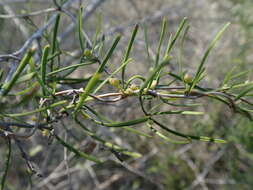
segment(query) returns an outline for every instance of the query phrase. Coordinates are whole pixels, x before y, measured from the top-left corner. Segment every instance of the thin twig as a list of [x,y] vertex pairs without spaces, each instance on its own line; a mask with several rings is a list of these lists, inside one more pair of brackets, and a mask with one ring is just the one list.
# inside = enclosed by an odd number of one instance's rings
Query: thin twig
[[213,167],[214,164],[223,156],[226,149],[224,148],[222,149],[218,152],[213,155],[210,159],[209,162],[208,162],[203,170],[196,178],[192,183],[190,187],[189,187],[185,189],[189,190],[195,189],[196,186],[204,180],[207,175]]

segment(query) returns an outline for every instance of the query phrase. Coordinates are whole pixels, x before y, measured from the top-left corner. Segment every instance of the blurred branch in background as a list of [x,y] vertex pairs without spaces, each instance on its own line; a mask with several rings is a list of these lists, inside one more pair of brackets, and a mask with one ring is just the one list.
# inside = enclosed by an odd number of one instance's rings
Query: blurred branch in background
[[[46,29],[55,21],[57,14],[53,14],[52,16],[46,24],[37,31],[31,35],[32,36],[28,38],[22,47],[18,50],[11,54],[9,55],[14,56],[22,56],[23,54],[27,49],[27,48],[31,46],[32,42],[38,38],[40,38],[43,34]],[[63,8],[66,8],[71,5],[71,3],[75,2],[77,0],[68,0],[68,1],[64,3]],[[7,58],[3,55],[0,55],[0,61],[5,61],[6,59]]]
[[38,15],[49,13],[54,12],[58,10],[57,8],[50,8],[42,10],[32,12],[24,14],[15,14],[11,11],[8,11],[8,6],[6,5],[4,5],[4,8],[7,10],[5,11],[11,14],[7,15],[4,15],[6,14],[0,15],[0,18],[4,19],[17,18],[23,18],[33,16],[40,16]]
[[[13,21],[15,24],[20,30],[24,36],[26,38],[30,37],[29,36],[29,33],[26,27],[21,23],[19,19],[13,19]],[[8,13],[12,15],[14,15],[14,13],[10,6],[8,5],[3,5],[3,9]],[[0,15],[0,18],[4,18],[1,16],[6,16],[4,15]]]

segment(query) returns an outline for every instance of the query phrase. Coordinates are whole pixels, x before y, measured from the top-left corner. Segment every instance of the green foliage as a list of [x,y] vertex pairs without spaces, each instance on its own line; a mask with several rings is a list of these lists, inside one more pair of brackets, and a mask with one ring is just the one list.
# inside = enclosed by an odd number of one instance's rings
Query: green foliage
[[[238,133],[231,139],[221,139],[213,136],[225,135],[214,130],[209,130],[207,135],[203,137],[204,130],[191,129],[187,133],[176,128],[172,128],[162,121],[166,116],[176,115],[182,118],[186,115],[195,116],[208,114],[201,110],[200,98],[206,98],[212,102],[216,101],[229,108],[234,112],[246,117],[250,121],[252,121],[253,104],[248,98],[251,94],[253,89],[252,82],[241,81],[235,84],[230,82],[242,76],[247,75],[248,71],[240,72],[236,75],[233,69],[226,75],[219,88],[209,88],[200,82],[205,79],[205,64],[210,52],[228,27],[229,23],[223,26],[208,46],[192,79],[183,72],[183,64],[181,59],[176,70],[166,71],[169,66],[174,64],[176,60],[172,53],[172,48],[177,48],[176,43],[180,43],[179,50],[182,53],[186,36],[189,29],[189,24],[186,18],[183,19],[174,35],[172,35],[164,52],[162,49],[166,39],[167,23],[165,18],[162,24],[160,36],[154,58],[149,54],[148,33],[148,27],[144,28],[144,37],[147,59],[151,62],[148,75],[135,75],[127,78],[126,69],[134,60],[131,56],[138,31],[142,29],[139,25],[135,26],[122,58],[122,61],[113,72],[107,72],[111,67],[115,53],[119,50],[119,42],[122,36],[117,36],[105,53],[101,50],[105,47],[103,37],[99,38],[99,28],[93,36],[94,43],[90,44],[83,30],[83,8],[79,11],[77,23],[78,37],[80,46],[78,58],[79,62],[71,62],[71,66],[61,61],[72,56],[67,53],[61,51],[57,37],[59,29],[61,15],[57,14],[56,20],[52,30],[53,34],[52,39],[43,49],[39,64],[35,63],[33,56],[36,51],[35,49],[29,49],[20,62],[15,72],[9,81],[2,80],[1,89],[0,104],[3,104],[5,99],[11,100],[14,94],[20,98],[15,103],[18,107],[11,105],[1,110],[0,116],[2,120],[1,135],[9,140],[9,151],[6,161],[6,169],[3,176],[1,186],[3,188],[10,163],[11,149],[10,139],[18,139],[29,138],[34,134],[35,130],[48,131],[48,135],[77,156],[100,164],[104,161],[97,155],[91,155],[81,150],[78,140],[72,137],[67,141],[60,137],[61,133],[54,128],[55,123],[61,121],[67,117],[73,126],[72,130],[77,132],[83,138],[90,138],[95,142],[107,148],[121,161],[121,155],[139,159],[142,154],[118,145],[111,140],[105,139],[96,133],[102,127],[117,128],[150,141],[156,136],[161,142],[180,144],[187,144],[197,140],[212,143],[222,143],[239,142],[245,144],[247,152],[247,158],[252,160],[252,136],[248,137],[247,134],[252,133],[251,123],[246,124],[246,130],[236,126],[242,134]],[[139,107],[142,111],[141,115],[134,118],[121,121],[115,121],[107,116],[106,112],[101,112],[90,105],[94,103],[115,104],[130,98],[135,98]],[[172,156],[158,163],[158,168],[153,168],[149,170],[160,170],[165,174],[167,168],[177,167],[178,172],[183,174],[187,169],[186,164],[176,160]],[[169,188],[176,189],[186,188],[186,181],[192,180],[192,175],[188,172],[183,183],[178,175],[171,179],[169,175],[164,177]],[[91,77],[83,77],[73,78],[74,71],[83,72],[82,67]],[[18,134],[24,126],[33,132],[25,136]],[[37,121],[32,125],[26,123],[32,115]],[[77,86],[82,88],[77,89],[66,81],[74,81]],[[141,126],[146,128],[152,134],[137,128]],[[117,78],[117,73],[122,71],[120,79]],[[27,97],[30,101],[29,106],[25,104]],[[13,127],[19,128],[16,130],[9,130]],[[188,103],[192,99],[196,103]],[[182,42],[178,41],[182,35]],[[59,58],[56,64],[55,57]],[[36,86],[31,88],[33,82]],[[90,73],[95,67],[95,71]],[[136,79],[140,83],[135,83]]]

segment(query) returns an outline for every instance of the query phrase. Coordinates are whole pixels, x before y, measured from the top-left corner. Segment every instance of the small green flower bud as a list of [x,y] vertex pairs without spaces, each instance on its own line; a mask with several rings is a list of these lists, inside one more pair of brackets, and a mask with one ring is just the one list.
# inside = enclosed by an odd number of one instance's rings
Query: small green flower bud
[[86,48],[83,54],[85,57],[92,57],[92,54],[91,50],[87,49]]

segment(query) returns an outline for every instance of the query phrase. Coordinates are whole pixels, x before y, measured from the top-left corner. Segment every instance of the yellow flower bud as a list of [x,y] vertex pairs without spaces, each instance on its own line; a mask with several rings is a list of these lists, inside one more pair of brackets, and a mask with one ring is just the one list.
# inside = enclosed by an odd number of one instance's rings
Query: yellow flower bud
[[157,80],[153,80],[151,84],[150,89],[154,89],[155,88],[157,84]]
[[143,93],[146,94],[148,92],[148,88],[144,88]]
[[109,84],[117,88],[119,87],[120,83],[120,81],[118,79],[114,78],[110,78],[109,80]]
[[190,75],[186,73],[184,76],[183,81],[187,84],[191,83],[192,81],[192,79]]
[[139,89],[137,85],[133,84],[131,84],[130,89],[132,89],[134,91]]
[[49,137],[50,133],[50,131],[45,129],[43,130],[42,131],[42,136],[47,137]]
[[37,121],[37,118],[34,116],[33,117],[32,115],[31,120],[35,122]]
[[150,73],[153,72],[154,68],[152,67],[150,67],[149,70]]
[[129,95],[133,95],[134,93],[134,92],[131,88],[127,88],[124,92],[124,94]]
[[22,9],[20,12],[22,13],[20,14],[26,14],[27,13],[26,10]]
[[38,48],[34,45],[33,45],[30,50],[33,54],[36,50]]

